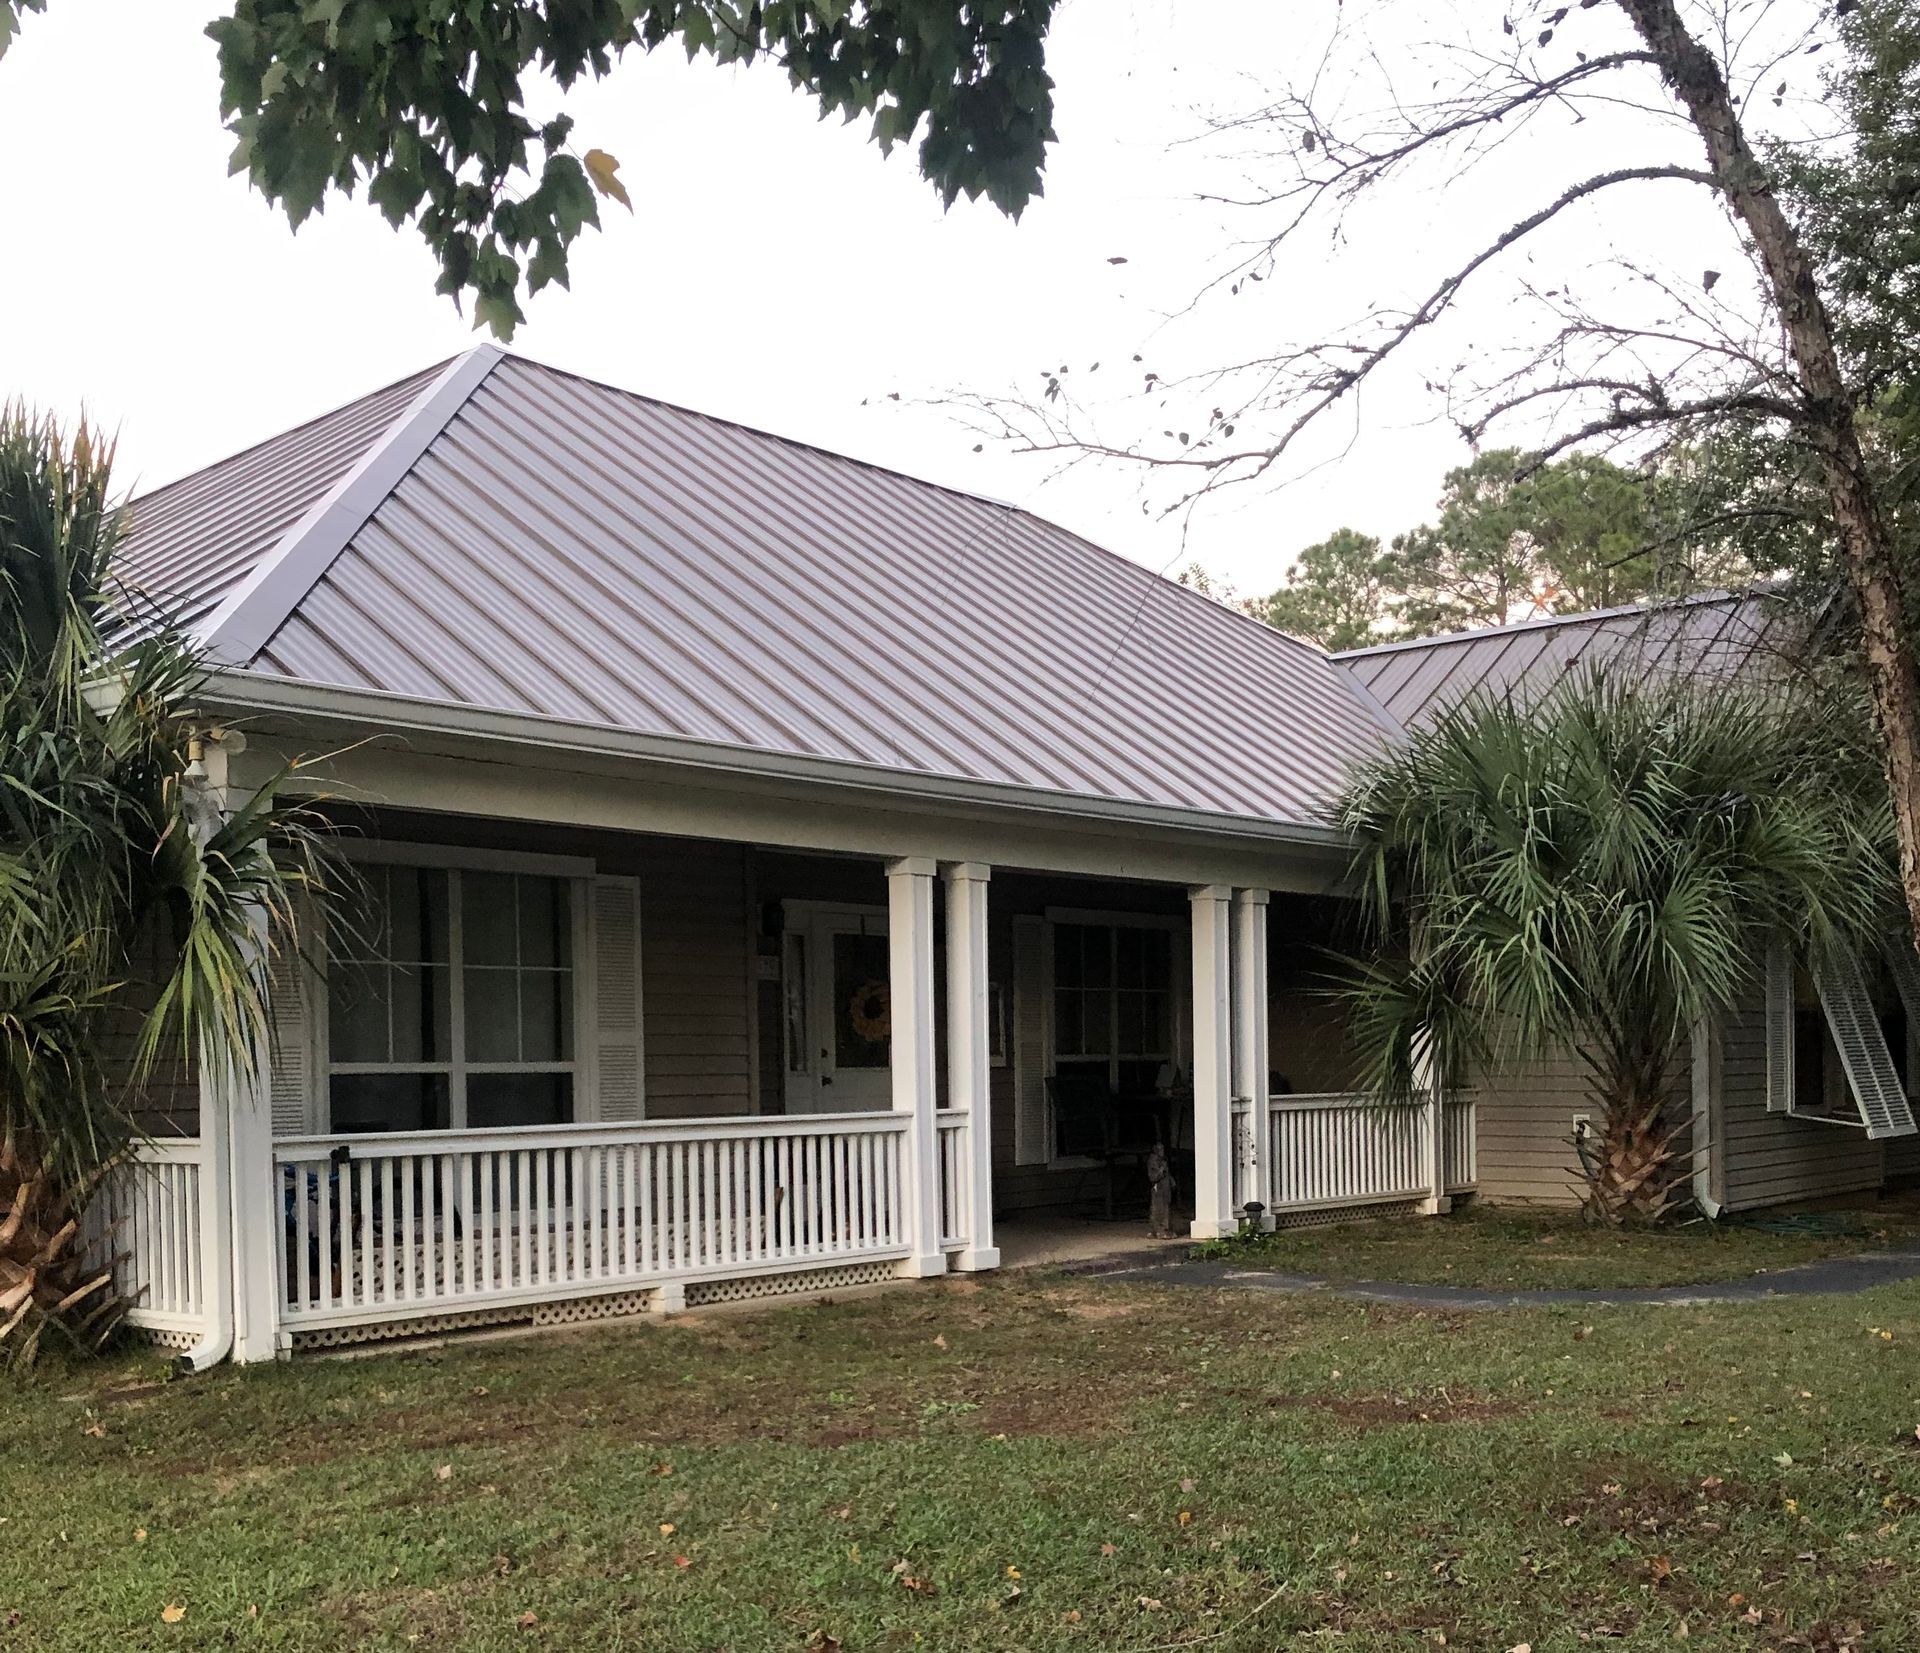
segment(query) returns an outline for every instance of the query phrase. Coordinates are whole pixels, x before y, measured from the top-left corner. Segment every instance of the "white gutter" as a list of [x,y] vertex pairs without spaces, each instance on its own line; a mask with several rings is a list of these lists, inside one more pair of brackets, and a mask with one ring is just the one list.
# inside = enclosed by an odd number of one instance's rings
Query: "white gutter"
[[533,714],[503,711],[374,691],[332,687],[258,673],[227,670],[210,673],[201,694],[231,710],[338,720],[365,732],[458,736],[542,750],[650,761],[730,776],[803,782],[946,804],[961,803],[1060,817],[1201,833],[1287,848],[1347,853],[1352,839],[1335,827],[1277,821],[1180,806],[1163,805],[897,769],[851,760],[779,753],[676,736],[661,736]]

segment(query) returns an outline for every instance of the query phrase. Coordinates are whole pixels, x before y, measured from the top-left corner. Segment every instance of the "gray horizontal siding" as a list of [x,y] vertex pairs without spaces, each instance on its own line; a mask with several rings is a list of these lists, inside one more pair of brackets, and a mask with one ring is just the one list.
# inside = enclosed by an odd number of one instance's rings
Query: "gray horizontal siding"
[[1879,1189],[1883,1173],[1881,1145],[1868,1139],[1862,1129],[1801,1119],[1766,1111],[1765,1007],[1757,993],[1743,1000],[1723,1021],[1723,1089],[1718,1118],[1723,1150],[1725,1206],[1733,1211]]

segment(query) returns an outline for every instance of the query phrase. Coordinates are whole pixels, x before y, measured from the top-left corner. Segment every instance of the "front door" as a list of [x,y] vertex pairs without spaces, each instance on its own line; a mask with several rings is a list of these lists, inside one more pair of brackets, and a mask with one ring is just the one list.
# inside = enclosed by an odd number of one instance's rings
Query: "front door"
[[806,983],[807,1073],[790,1073],[789,1111],[826,1113],[885,1110],[891,1106],[890,1052],[892,1019],[887,921],[884,911],[849,908],[818,908],[805,917],[804,966]]

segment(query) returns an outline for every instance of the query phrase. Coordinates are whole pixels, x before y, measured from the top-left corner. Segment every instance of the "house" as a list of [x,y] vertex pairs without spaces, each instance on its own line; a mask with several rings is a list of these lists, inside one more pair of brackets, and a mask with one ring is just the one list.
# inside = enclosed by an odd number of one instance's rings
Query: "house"
[[202,1072],[119,1197],[138,1321],[201,1363],[451,1326],[565,1320],[852,1281],[995,1267],[996,1227],[1040,1206],[1095,1205],[1157,1139],[1171,1148],[1196,1235],[1230,1232],[1250,1200],[1279,1220],[1336,1208],[1437,1209],[1473,1184],[1471,1098],[1386,1110],[1361,1105],[1338,1031],[1306,980],[1335,919],[1346,848],[1322,814],[1347,772],[1395,731],[1350,670],[1028,513],[484,349],[373,394],[135,501],[117,569],[135,603],[164,605],[201,642],[211,667],[194,748],[208,786],[232,802],[306,756],[295,776],[337,820],[363,889],[274,968],[274,1036],[256,1082]]
[[[1755,962],[1753,988],[1729,1013],[1695,1029],[1673,1113],[1689,1122],[1679,1144],[1691,1157],[1692,1193],[1712,1214],[1871,1191],[1920,1171],[1920,1147],[1909,1102],[1920,1093],[1920,960],[1904,937],[1879,957],[1813,969],[1778,950]],[[1477,688],[1525,696],[1543,692],[1570,672],[1602,661],[1647,673],[1674,672],[1720,680],[1794,670],[1803,648],[1804,619],[1783,594],[1762,590],[1611,609],[1350,651],[1334,657],[1403,727],[1415,727]],[[1489,1078],[1477,1087],[1478,1190],[1485,1199],[1576,1204],[1568,1143],[1590,1111],[1584,1074],[1572,1057]]]
[[[1346,775],[1448,691],[1671,619],[1601,617],[1331,658],[1022,511],[486,349],[392,385],[135,501],[116,569],[135,607],[162,606],[199,641],[211,668],[194,731],[195,778],[229,806],[267,784],[306,789],[335,821],[358,888],[309,924],[301,956],[273,956],[273,1037],[249,1076],[202,1070],[168,1092],[110,1211],[136,1323],[198,1365],[448,1328],[573,1320],[999,1264],[999,1240],[1037,1209],[1101,1209],[1157,1142],[1170,1150],[1194,1235],[1365,1212],[1439,1212],[1465,1193],[1565,1199],[1577,1092],[1563,1067],[1390,1108],[1360,1097],[1339,1022],[1313,987],[1318,950],[1338,937],[1348,848],[1325,814]],[[1840,1127],[1868,1067],[1828,1063],[1822,1093],[1769,1107],[1762,1012],[1701,1033],[1701,1193],[1725,1206],[1875,1185],[1888,1168],[1882,1130]]]

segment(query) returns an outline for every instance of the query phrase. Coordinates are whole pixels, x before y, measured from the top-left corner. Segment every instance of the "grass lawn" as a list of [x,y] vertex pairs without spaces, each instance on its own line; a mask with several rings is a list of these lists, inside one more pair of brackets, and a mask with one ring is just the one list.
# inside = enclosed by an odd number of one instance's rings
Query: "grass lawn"
[[1764,1307],[1438,1315],[1330,1300],[1011,1276],[895,1289],[859,1298],[349,1361],[312,1361],[147,1387],[152,1357],[0,1389],[0,1649],[288,1648],[887,1650],[1407,1649],[1618,1648],[1910,1649],[1920,1645],[1920,1285]]
[[1731,1279],[1835,1256],[1920,1244],[1920,1204],[1908,1194],[1872,1206],[1812,1214],[1801,1231],[1779,1232],[1738,1219],[1619,1231],[1592,1228],[1570,1214],[1469,1206],[1439,1222],[1387,1220],[1281,1232],[1204,1247],[1201,1253],[1335,1281],[1388,1280],[1494,1288],[1599,1288],[1697,1284]]

